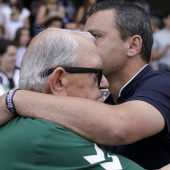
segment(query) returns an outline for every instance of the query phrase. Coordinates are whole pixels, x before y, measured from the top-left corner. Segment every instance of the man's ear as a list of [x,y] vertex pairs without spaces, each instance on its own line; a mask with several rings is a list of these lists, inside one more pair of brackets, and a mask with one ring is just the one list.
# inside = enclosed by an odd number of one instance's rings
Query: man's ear
[[65,87],[67,86],[68,82],[68,81],[65,70],[61,67],[57,67],[53,72],[50,77],[49,83],[49,87],[52,94],[55,95],[64,95],[66,94],[66,90]]
[[139,35],[135,35],[131,37],[130,37],[128,41],[129,42],[129,46],[127,50],[127,56],[130,57],[134,57],[135,55],[140,53],[142,48],[142,39]]

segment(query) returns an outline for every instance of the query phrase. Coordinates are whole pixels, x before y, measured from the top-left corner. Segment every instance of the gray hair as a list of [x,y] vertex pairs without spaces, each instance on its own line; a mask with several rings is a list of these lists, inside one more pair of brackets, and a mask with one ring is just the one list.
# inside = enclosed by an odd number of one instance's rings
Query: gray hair
[[19,82],[19,88],[22,89],[34,91],[39,92],[43,92],[45,87],[46,82],[48,81],[48,77],[44,78],[41,77],[41,73],[51,68],[54,68],[60,66],[75,66],[78,60],[77,51],[78,46],[77,42],[73,36],[74,35],[82,35],[87,38],[94,42],[96,40],[95,39],[90,33],[86,32],[68,30],[64,29],[52,28],[48,28],[37,35],[31,42],[23,58],[22,63]]

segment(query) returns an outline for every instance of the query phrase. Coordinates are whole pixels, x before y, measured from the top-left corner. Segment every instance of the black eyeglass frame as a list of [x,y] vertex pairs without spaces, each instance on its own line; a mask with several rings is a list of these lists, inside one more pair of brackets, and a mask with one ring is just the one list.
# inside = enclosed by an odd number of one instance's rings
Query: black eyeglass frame
[[[100,86],[101,81],[103,74],[103,69],[101,68],[94,68],[78,67],[74,67],[62,66],[58,66],[58,67],[62,67],[66,72],[75,74],[78,73],[96,73],[98,80],[98,86]],[[50,75],[57,67],[54,68],[52,68],[48,70],[41,73],[40,75],[43,79],[44,78]]]

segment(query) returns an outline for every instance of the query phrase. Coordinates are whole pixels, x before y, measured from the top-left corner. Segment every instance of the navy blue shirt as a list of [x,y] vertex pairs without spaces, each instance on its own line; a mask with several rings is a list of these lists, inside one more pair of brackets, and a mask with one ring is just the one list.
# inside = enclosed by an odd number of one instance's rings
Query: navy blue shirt
[[[157,71],[153,70],[148,65],[135,76],[122,90],[119,97],[116,102],[116,104],[124,103],[125,102],[135,100],[139,100],[144,101],[152,105],[160,111],[163,116],[165,120],[166,125],[164,130],[158,134],[129,145],[120,146],[112,147],[104,147],[111,151],[124,156],[136,162],[146,169],[157,169],[169,163],[170,163],[170,73],[166,72]],[[113,101],[110,95],[105,102],[107,103],[113,104]]]

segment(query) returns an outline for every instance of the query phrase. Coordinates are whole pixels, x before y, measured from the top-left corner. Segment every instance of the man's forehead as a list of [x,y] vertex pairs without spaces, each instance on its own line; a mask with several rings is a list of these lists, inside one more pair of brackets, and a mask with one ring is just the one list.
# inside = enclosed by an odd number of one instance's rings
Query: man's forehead
[[101,25],[97,23],[89,20],[89,21],[86,22],[84,29],[84,31],[90,32],[93,36],[94,33],[100,33],[98,32],[103,33],[106,31],[101,28],[103,27],[98,27],[98,25]]
[[105,30],[104,29],[102,30],[101,28],[106,28],[110,26],[112,27],[114,24],[113,25],[114,19],[113,10],[102,10],[104,11],[99,11],[93,14],[88,18],[84,28],[84,30],[90,32],[90,33],[94,32],[98,32],[100,31],[102,33],[101,31],[103,31],[103,34]]

